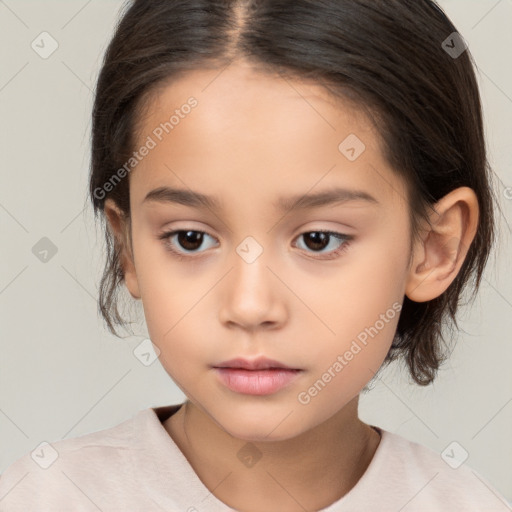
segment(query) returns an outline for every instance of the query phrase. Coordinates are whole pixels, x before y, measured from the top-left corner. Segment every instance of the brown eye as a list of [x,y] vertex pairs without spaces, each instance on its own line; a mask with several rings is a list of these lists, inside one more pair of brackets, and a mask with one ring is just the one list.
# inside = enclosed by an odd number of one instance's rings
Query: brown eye
[[[318,254],[324,259],[331,259],[336,257],[348,247],[349,243],[353,236],[335,232],[318,230],[303,233],[298,238],[303,238],[305,247],[304,251],[308,253]],[[179,258],[191,258],[196,254],[200,254],[207,251],[199,249],[204,246],[205,237],[215,240],[212,236],[204,232],[196,230],[187,230],[183,229],[163,233],[157,237],[163,241],[167,250]],[[332,250],[324,250],[329,248]]]
[[195,230],[174,230],[174,231],[162,233],[158,238],[164,241],[164,244],[168,250],[178,255],[182,255],[186,257],[189,253],[193,254],[197,252],[204,252],[199,250],[204,244],[205,236],[213,239],[214,238],[204,232]]
[[[297,239],[303,239],[306,247],[306,252],[330,255],[331,256],[335,256],[347,247],[349,242],[352,238],[352,236],[330,231],[312,231],[310,232],[306,232],[300,235]],[[324,250],[330,247],[331,250]]]
[[304,239],[309,249],[316,250],[321,250],[325,248],[328,244],[330,239],[330,235],[324,232],[312,232],[304,234]]
[[179,245],[188,251],[193,251],[199,249],[202,243],[203,239],[203,233],[196,231],[178,231],[177,234],[176,239]]

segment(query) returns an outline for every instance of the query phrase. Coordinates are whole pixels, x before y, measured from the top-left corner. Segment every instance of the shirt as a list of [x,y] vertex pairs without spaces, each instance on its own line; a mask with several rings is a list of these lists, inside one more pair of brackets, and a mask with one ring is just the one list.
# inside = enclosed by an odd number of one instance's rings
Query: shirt
[[[234,511],[209,491],[196,474],[186,458],[162,424],[168,417],[176,412],[182,404],[177,404],[141,410],[129,419],[113,427],[73,438],[42,445],[15,461],[0,477],[0,512],[59,512],[63,511],[86,512],[130,512],[230,512]],[[372,425],[382,438],[367,469],[353,488],[340,499],[318,512],[415,512],[462,511],[502,512],[512,510],[502,496],[479,474],[464,464],[455,469],[444,461],[441,455],[428,448],[388,431]]]

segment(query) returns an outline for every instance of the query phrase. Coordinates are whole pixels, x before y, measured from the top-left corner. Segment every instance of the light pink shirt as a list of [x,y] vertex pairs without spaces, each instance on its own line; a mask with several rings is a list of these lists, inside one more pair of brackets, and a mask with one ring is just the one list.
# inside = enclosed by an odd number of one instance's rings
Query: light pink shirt
[[[234,510],[215,497],[204,485],[161,423],[180,408],[180,404],[140,410],[136,415],[114,427],[74,438],[56,441],[18,459],[0,476],[0,512],[65,512],[130,512],[226,512]],[[453,512],[460,511],[503,512],[512,510],[502,496],[481,476],[465,464],[453,470],[435,451],[375,426],[381,435],[381,441],[367,470],[349,493],[319,512]],[[219,485],[224,476],[219,474]]]

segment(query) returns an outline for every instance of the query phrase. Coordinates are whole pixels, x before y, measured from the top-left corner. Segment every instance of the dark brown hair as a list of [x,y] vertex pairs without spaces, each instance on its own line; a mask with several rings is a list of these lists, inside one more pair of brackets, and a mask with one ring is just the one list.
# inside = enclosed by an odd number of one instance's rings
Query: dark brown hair
[[118,246],[108,228],[104,214],[104,200],[111,196],[129,220],[130,212],[128,177],[107,191],[105,185],[128,160],[134,150],[135,135],[145,101],[163,85],[187,70],[211,67],[221,68],[240,57],[269,72],[316,82],[337,97],[354,102],[369,112],[379,131],[387,160],[407,185],[412,239],[418,235],[419,220],[427,218],[431,205],[455,188],[467,186],[475,190],[480,208],[478,229],[459,274],[443,294],[429,302],[417,303],[405,297],[394,340],[383,366],[402,355],[415,382],[424,386],[433,381],[440,366],[447,358],[448,347],[442,330],[453,322],[458,328],[455,315],[465,288],[469,285],[475,297],[495,234],[490,168],[487,161],[480,98],[471,55],[467,50],[458,55],[449,52],[443,42],[450,41],[449,48],[462,41],[449,39],[457,30],[438,5],[429,0],[134,0],[127,3],[105,54],[96,89],[92,123],[92,156],[89,192],[96,216],[101,213],[106,244],[107,259],[100,285],[99,309],[110,331],[117,336],[115,325],[126,326],[118,307],[118,293],[124,278]]

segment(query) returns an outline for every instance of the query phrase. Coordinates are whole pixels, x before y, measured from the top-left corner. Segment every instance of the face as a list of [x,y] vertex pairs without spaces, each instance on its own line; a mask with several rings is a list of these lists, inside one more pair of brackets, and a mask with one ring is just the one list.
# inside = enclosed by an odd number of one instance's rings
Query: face
[[[143,116],[137,149],[146,144],[151,148],[129,175],[134,268],[125,278],[131,294],[142,299],[149,335],[160,351],[160,363],[191,401],[229,434],[245,440],[293,438],[329,419],[356,397],[380,367],[390,347],[397,325],[407,277],[410,235],[405,185],[384,160],[378,134],[363,113],[332,99],[320,86],[263,74],[241,64],[233,64],[219,75],[217,70],[192,71],[160,91]],[[233,358],[253,359],[263,356],[299,370],[277,390],[257,395],[228,388],[215,366]],[[163,187],[211,197],[210,205],[192,201],[169,191],[144,200],[149,193]],[[307,196],[335,192],[336,202],[306,201]],[[173,127],[167,132],[161,127],[177,109]]]

